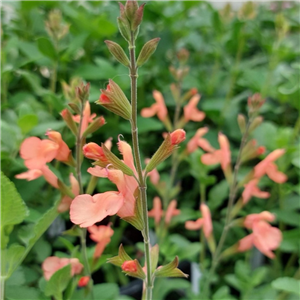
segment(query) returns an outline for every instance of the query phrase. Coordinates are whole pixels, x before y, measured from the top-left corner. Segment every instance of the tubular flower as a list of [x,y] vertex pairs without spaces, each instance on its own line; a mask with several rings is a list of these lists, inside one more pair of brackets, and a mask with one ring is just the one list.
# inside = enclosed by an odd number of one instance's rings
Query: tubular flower
[[80,278],[78,282],[78,287],[83,287],[87,286],[90,280],[90,277],[88,276],[84,276]]
[[199,94],[197,94],[192,97],[187,105],[183,108],[184,112],[184,118],[186,123],[191,120],[197,122],[201,122],[205,117],[205,113],[197,109],[197,105],[201,97]]
[[[220,149],[218,150],[212,151],[209,153],[203,154],[201,158],[202,163],[206,165],[210,165],[220,163],[222,169],[226,176],[230,176],[231,172],[231,164],[230,166],[231,160],[231,155],[229,142],[227,138],[224,134],[220,133],[219,132],[218,139],[220,145]],[[200,145],[201,147],[204,145]]]
[[[63,212],[68,211],[73,200],[72,198],[66,195],[65,195],[62,199],[58,207],[58,212],[62,213]],[[69,175],[69,179],[71,184],[71,190],[74,195],[74,197],[79,195],[80,191],[79,185],[77,180],[72,173]]]
[[274,161],[278,159],[280,157],[285,153],[285,149],[277,149],[272,152],[263,160],[254,167],[254,177],[256,178],[260,178],[264,175],[267,174],[270,179],[278,183],[282,183],[286,181],[287,180],[287,176],[283,173],[279,171],[277,167],[274,163]]
[[204,234],[207,239],[209,239],[210,238],[213,231],[213,229],[210,211],[207,205],[205,204],[201,204],[200,206],[200,210],[202,214],[202,218],[200,218],[195,221],[187,221],[185,224],[186,229],[191,230],[198,230],[202,228],[203,228]]
[[145,118],[147,118],[151,117],[155,115],[163,122],[165,122],[167,119],[168,113],[163,96],[159,91],[155,90],[153,92],[153,96],[156,102],[156,103],[151,106],[152,107],[142,109],[141,111],[141,115]]
[[56,159],[63,162],[68,162],[70,159],[71,151],[67,145],[63,140],[60,133],[56,131],[49,130],[48,132],[47,130],[46,136],[49,136],[47,137],[58,145],[57,153],[55,157],[55,159]]
[[32,170],[33,169],[41,169],[47,163],[52,161],[56,156],[58,151],[59,145],[53,141],[47,140],[42,140],[36,137],[30,137],[25,139],[21,145],[20,150],[20,156],[24,159],[24,163],[27,168]]
[[55,272],[69,264],[71,264],[71,277],[82,272],[83,266],[79,261],[77,258],[61,258],[53,256],[52,256],[45,259],[42,265],[42,267],[44,274],[45,279],[48,281]]
[[[93,122],[93,120],[96,116],[96,114],[95,113],[91,114],[90,104],[89,101],[86,101],[85,106],[83,112],[83,116],[82,120],[81,131],[80,135],[82,136],[82,135],[87,128],[89,123]],[[80,123],[80,115],[75,115],[74,117],[73,115],[73,119],[76,123]]]
[[164,211],[162,209],[161,201],[159,197],[155,197],[153,200],[153,206],[152,210],[149,211],[148,214],[149,217],[153,217],[156,225],[159,225],[160,222],[163,215],[164,216],[165,215],[164,221],[167,226],[170,224],[172,217],[180,214],[180,210],[178,209],[176,209],[177,203],[177,201],[176,200],[172,200],[169,204],[165,214]]
[[242,252],[246,251],[250,249],[254,246],[261,252],[267,256],[272,259],[275,257],[274,253],[272,251],[279,247],[282,239],[282,235],[281,231],[277,228],[271,226],[271,225],[266,222],[271,222],[275,220],[275,216],[265,210],[263,213],[257,214],[248,215],[245,219],[244,224],[247,229],[252,229],[253,233],[240,240],[238,244],[238,251]]
[[[136,200],[134,194],[138,186],[136,181],[133,176],[124,175],[122,171],[107,167],[103,169],[98,166],[88,169],[89,173],[95,176],[102,177],[106,177],[116,185],[119,192],[113,191],[97,194],[93,196],[85,194],[77,196],[72,202],[70,209],[70,217],[72,222],[79,225],[82,227],[88,227],[102,220],[107,216],[116,214],[122,218],[130,217],[135,215],[135,206]],[[118,144],[119,149],[123,156],[124,163],[131,168],[136,175],[136,170],[134,166],[132,151],[130,146],[124,141],[119,141]]]
[[104,225],[97,226],[95,225],[88,227],[88,230],[90,234],[90,238],[97,243],[96,248],[94,254],[94,258],[97,258],[101,256],[107,244],[109,243],[114,232],[112,228],[111,229],[110,224],[106,226]]
[[47,165],[45,165],[40,168],[41,169],[30,169],[27,171],[16,175],[15,178],[20,179],[25,179],[28,181],[34,180],[40,177],[40,176],[44,176],[45,180],[51,185],[55,188],[58,188],[58,182],[57,184],[58,179],[56,175],[51,171]]
[[171,140],[171,144],[173,145],[177,145],[184,141],[186,137],[186,132],[182,129],[178,129],[176,130],[171,133],[170,134]]
[[270,193],[263,191],[260,190],[257,186],[259,179],[252,179],[251,181],[244,185],[245,188],[242,194],[243,203],[244,205],[248,203],[252,196],[265,199],[269,197],[270,195]]
[[199,128],[196,133],[189,141],[187,145],[187,149],[188,153],[192,153],[193,152],[199,147],[208,152],[214,152],[215,150],[206,139],[202,138],[202,136],[206,134],[208,132],[208,128],[206,127],[202,127],[204,128]]

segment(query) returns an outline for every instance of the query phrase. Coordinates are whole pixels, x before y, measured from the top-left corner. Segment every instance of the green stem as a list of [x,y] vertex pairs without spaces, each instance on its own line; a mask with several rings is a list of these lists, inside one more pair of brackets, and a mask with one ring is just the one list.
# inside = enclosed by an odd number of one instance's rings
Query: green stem
[[204,291],[207,292],[209,291],[210,282],[210,278],[211,278],[215,270],[220,259],[220,254],[228,234],[230,227],[231,217],[231,213],[233,206],[236,194],[238,188],[237,179],[238,172],[241,164],[241,158],[242,152],[246,144],[249,133],[249,129],[251,124],[252,124],[253,118],[250,118],[247,124],[240,146],[238,155],[234,169],[234,172],[231,186],[230,187],[229,199],[227,209],[225,223],[223,231],[219,242],[215,252],[214,252],[212,260],[212,264],[207,277],[207,282]]
[[94,191],[96,187],[98,179],[99,178],[95,176],[91,176],[88,186],[86,190],[86,194],[92,194]]
[[[0,288],[1,292],[0,290],[1,299],[4,299],[4,294],[5,282],[5,278],[4,276],[0,276]],[[2,263],[4,263],[3,260]]]
[[135,51],[135,40],[133,32],[131,32],[131,41],[129,46],[130,58],[130,69],[131,91],[131,96],[132,114],[131,125],[132,137],[133,149],[134,157],[138,175],[139,183],[139,188],[142,204],[142,210],[144,226],[144,229],[142,233],[144,238],[145,258],[147,271],[146,278],[146,300],[152,300],[152,291],[153,285],[151,273],[151,262],[150,249],[149,226],[148,218],[147,197],[146,190],[147,188],[145,179],[143,175],[141,160],[140,155],[138,138],[137,117],[137,78],[138,78],[136,62]]

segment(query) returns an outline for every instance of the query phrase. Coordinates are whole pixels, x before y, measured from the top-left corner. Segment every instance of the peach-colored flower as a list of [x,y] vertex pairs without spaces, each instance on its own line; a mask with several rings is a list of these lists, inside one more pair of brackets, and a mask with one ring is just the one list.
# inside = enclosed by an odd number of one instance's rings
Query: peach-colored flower
[[30,169],[27,171],[16,175],[15,177],[19,179],[25,179],[28,181],[30,181],[39,178],[40,176],[44,176],[45,180],[51,185],[56,188],[58,188],[58,184],[57,181],[58,179],[56,175],[51,171],[47,165],[43,165],[40,169]]
[[46,280],[49,280],[51,277],[55,272],[69,264],[71,264],[71,277],[82,272],[83,266],[79,261],[77,258],[61,258],[53,256],[52,256],[45,259],[42,265],[43,273],[44,271],[44,276]]
[[90,238],[97,243],[96,248],[94,254],[94,258],[97,258],[101,256],[107,244],[109,243],[114,232],[112,228],[111,229],[110,224],[106,226],[104,225],[97,226],[95,225],[88,227],[88,230],[90,234]]
[[90,280],[90,277],[88,276],[84,276],[80,278],[78,282],[78,287],[83,287],[87,286]]
[[259,179],[252,179],[251,181],[244,185],[245,188],[242,194],[243,203],[244,205],[248,203],[252,196],[253,196],[264,199],[268,198],[270,195],[270,193],[263,191],[260,190],[257,186]]
[[[74,199],[70,197],[66,195],[65,195],[58,206],[58,212],[62,213],[63,212],[68,211],[73,200]],[[80,194],[80,188],[77,180],[72,173],[69,175],[69,179],[71,184],[71,190],[74,195],[74,197]]]
[[253,233],[240,240],[238,244],[238,251],[242,252],[246,251],[250,249],[254,246],[264,254],[270,258],[274,259],[275,255],[272,251],[279,247],[282,239],[282,235],[281,231],[277,228],[273,227],[265,221],[272,222],[276,217],[269,212],[265,211],[259,214],[253,214],[246,217],[244,222],[245,228],[252,229]]
[[202,228],[203,228],[204,234],[207,239],[211,236],[213,229],[213,228],[210,211],[207,205],[205,204],[201,204],[200,206],[200,210],[202,214],[202,218],[200,218],[195,221],[187,221],[185,224],[186,229],[191,230],[198,230]]
[[141,115],[145,118],[148,118],[154,116],[156,113],[160,120],[164,122],[166,120],[168,113],[167,108],[166,108],[163,96],[159,91],[155,90],[153,92],[153,96],[156,102],[156,103],[151,106],[152,107],[142,109],[141,111]]
[[177,203],[177,201],[176,200],[172,200],[169,204],[165,214],[165,224],[168,225],[169,225],[173,216],[176,216],[180,214],[180,210],[178,209],[176,209]]
[[[89,123],[93,122],[93,120],[96,116],[96,114],[95,113],[91,114],[90,103],[87,101],[86,100],[85,106],[83,112],[82,124],[81,129],[81,136],[87,128]],[[78,123],[80,123],[80,115],[75,115],[74,117],[73,115],[73,120]]]
[[180,210],[178,209],[176,209],[177,204],[177,200],[173,200],[170,202],[165,214],[163,210],[162,211],[162,206],[161,201],[159,197],[155,197],[153,200],[153,206],[152,210],[149,211],[148,214],[149,217],[153,217],[155,221],[156,226],[157,225],[160,223],[162,216],[166,215],[164,221],[167,226],[170,224],[172,217],[180,214]]
[[108,163],[108,161],[106,157],[102,148],[98,144],[91,142],[92,143],[85,144],[83,147],[83,152],[84,156],[90,159],[97,160]]
[[[93,196],[85,194],[77,196],[72,202],[70,209],[70,217],[72,222],[81,226],[82,227],[88,227],[102,220],[107,216],[116,214],[122,218],[133,216],[135,215],[135,204],[136,202],[134,194],[138,186],[137,182],[133,176],[124,175],[122,171],[109,168],[103,169],[95,167],[96,168],[89,168],[88,172],[95,176],[106,177],[111,181],[117,185],[118,192],[113,191],[97,194]],[[119,141],[118,144],[119,149],[123,156],[124,163],[133,169],[133,170],[136,175],[136,170],[134,166],[132,151],[130,146],[124,141]],[[105,169],[106,175],[104,172]]]
[[197,94],[192,97],[187,105],[183,108],[184,112],[184,116],[185,122],[187,122],[191,120],[197,122],[201,122],[205,117],[205,113],[197,109],[197,105],[201,97],[199,94]]
[[58,144],[52,141],[48,140],[42,140],[36,137],[30,137],[25,139],[21,145],[20,150],[20,156],[24,159],[24,163],[27,168],[32,170],[33,169],[41,169],[47,163],[52,161],[56,157],[59,146]]
[[159,224],[164,212],[163,213],[161,201],[159,197],[154,197],[153,202],[153,206],[152,210],[149,211],[148,214],[149,217],[153,217],[155,222],[155,224]]
[[263,160],[254,167],[254,177],[256,178],[260,178],[264,175],[267,174],[270,179],[278,183],[282,183],[286,181],[287,180],[287,176],[283,173],[279,171],[278,171],[277,167],[274,163],[274,161],[278,159],[280,157],[285,153],[285,149],[277,149],[272,152]]
[[55,159],[56,159],[63,162],[67,162],[69,159],[69,158],[71,151],[67,145],[63,140],[60,133],[56,131],[50,130],[46,132],[46,134],[51,141],[55,142],[58,146],[57,153],[55,157]]
[[130,261],[125,261],[122,265],[121,267],[123,271],[128,272],[134,273],[137,272],[137,264],[135,260],[128,260]]
[[208,152],[214,152],[215,150],[206,139],[202,138],[202,136],[206,134],[208,132],[208,128],[206,127],[202,127],[204,128],[199,128],[196,133],[189,141],[187,145],[187,149],[188,153],[192,153],[193,152],[199,147]]
[[[213,152],[203,154],[201,158],[202,163],[206,165],[210,165],[220,163],[221,167],[224,172],[229,171],[227,170],[231,168],[230,164],[231,160],[231,155],[229,142],[227,138],[224,134],[220,133],[219,132],[218,139],[220,145],[220,149],[219,150],[211,151]],[[199,146],[202,147],[202,145]]]

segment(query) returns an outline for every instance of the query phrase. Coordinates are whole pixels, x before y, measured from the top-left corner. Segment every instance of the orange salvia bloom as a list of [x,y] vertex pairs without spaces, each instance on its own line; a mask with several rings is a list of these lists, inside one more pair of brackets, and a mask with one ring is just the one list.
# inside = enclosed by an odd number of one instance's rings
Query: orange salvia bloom
[[154,197],[153,202],[153,206],[152,210],[149,211],[148,214],[149,217],[153,217],[156,225],[158,225],[159,224],[161,219],[163,215],[163,213],[161,201],[159,197]]
[[123,271],[128,272],[134,273],[137,272],[137,265],[136,261],[132,260],[128,261],[125,261],[122,265],[121,267]]
[[56,159],[63,162],[67,162],[71,153],[71,151],[67,145],[63,140],[60,133],[56,131],[49,130],[46,134],[50,140],[51,140],[57,144],[58,146],[57,153],[55,157],[55,159]]
[[[81,136],[87,128],[89,123],[93,122],[93,120],[96,116],[96,114],[95,113],[91,114],[90,103],[87,101],[86,101],[83,113],[82,123],[81,130]],[[78,123],[80,123],[80,115],[75,115],[74,117],[73,115],[73,120]]]
[[254,179],[244,185],[245,188],[242,194],[243,203],[244,205],[248,203],[252,196],[253,196],[264,199],[269,197],[270,195],[270,193],[263,191],[260,190],[257,186],[259,179]]
[[191,120],[197,122],[201,122],[205,117],[205,113],[197,109],[197,105],[201,97],[198,93],[191,98],[189,102],[184,108],[184,116],[185,122],[187,122]]

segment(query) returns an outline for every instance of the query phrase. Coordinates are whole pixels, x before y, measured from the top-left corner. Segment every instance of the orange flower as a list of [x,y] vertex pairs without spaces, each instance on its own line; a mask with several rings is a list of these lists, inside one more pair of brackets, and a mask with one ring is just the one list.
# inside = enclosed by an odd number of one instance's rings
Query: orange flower
[[257,186],[259,179],[252,179],[250,182],[244,185],[245,188],[242,194],[243,203],[244,205],[248,203],[252,196],[253,196],[264,199],[269,197],[270,195],[270,193],[266,192],[260,190]]
[[[108,168],[102,169],[97,166],[94,168],[89,168],[88,172],[95,176],[106,177],[116,185],[118,189],[118,192],[113,191],[97,194],[93,196],[86,194],[77,196],[72,202],[70,209],[70,217],[72,222],[79,225],[82,227],[88,227],[102,220],[107,216],[116,214],[122,218],[133,216],[135,215],[135,205],[136,201],[134,193],[138,186],[136,181],[133,176],[124,175],[122,171]],[[119,149],[123,156],[124,163],[131,168],[136,175],[136,171],[133,160],[132,150],[128,143],[124,141],[119,141],[118,144]]]
[[155,90],[153,92],[153,96],[156,102],[157,103],[153,104],[150,108],[145,108],[141,110],[141,114],[144,118],[148,118],[154,116],[156,113],[158,117],[162,122],[166,121],[168,113],[167,108],[166,108],[163,96],[159,91]]
[[246,251],[250,249],[254,246],[261,252],[267,256],[272,259],[276,256],[274,254],[272,251],[279,247],[282,239],[282,235],[281,231],[277,228],[273,227],[265,221],[272,222],[276,217],[269,212],[265,211],[259,214],[254,214],[248,215],[245,219],[244,224],[247,229],[252,229],[253,233],[240,240],[238,244],[238,251],[242,252]]
[[178,129],[176,130],[171,133],[170,134],[171,140],[171,144],[173,145],[177,145],[184,141],[186,137],[186,132],[182,129]]
[[53,256],[52,256],[45,259],[42,265],[43,273],[44,271],[44,276],[46,280],[49,280],[51,277],[55,272],[69,264],[71,264],[71,277],[82,272],[83,266],[79,261],[77,258],[61,258]]
[[267,174],[270,179],[278,183],[282,183],[286,181],[287,180],[287,176],[283,173],[279,171],[278,171],[277,167],[274,163],[274,161],[278,159],[280,157],[285,153],[285,149],[277,149],[272,152],[263,160],[254,167],[254,177],[256,178],[260,178],[264,175]]
[[[81,135],[82,137],[82,135],[87,128],[89,123],[93,122],[93,120],[96,116],[96,114],[95,113],[91,114],[90,103],[87,101],[86,101],[83,113],[82,123],[80,136]],[[78,123],[80,123],[80,115],[75,115],[74,117],[73,115],[73,120]]]
[[198,230],[201,228],[203,228],[204,234],[207,239],[210,238],[211,235],[213,231],[213,227],[211,217],[210,211],[207,205],[205,204],[201,204],[200,206],[200,210],[202,214],[202,218],[200,218],[195,221],[187,221],[185,224],[186,229],[191,230]]
[[97,243],[96,248],[94,254],[94,258],[97,258],[101,256],[107,244],[109,243],[114,232],[112,228],[111,229],[110,224],[106,226],[104,225],[97,226],[95,225],[88,227],[88,230],[90,234],[90,238]]
[[101,160],[99,161],[104,162],[108,163],[108,161],[106,157],[102,148],[97,144],[92,142],[83,146],[83,152],[84,156],[90,159],[97,160]]
[[204,128],[199,128],[194,136],[189,141],[187,145],[187,149],[188,153],[192,153],[193,152],[199,147],[208,152],[214,152],[215,150],[206,139],[202,138],[202,136],[206,134],[208,132],[208,128],[206,127],[202,127]]
[[[162,209],[161,201],[159,197],[155,197],[153,200],[153,206],[152,210],[149,211],[148,214],[149,217],[153,217],[156,225],[159,225],[160,222],[163,215],[164,215],[164,211]],[[165,224],[168,226],[170,224],[172,217],[180,214],[180,210],[178,209],[176,209],[177,203],[177,201],[176,200],[172,200],[169,204],[167,210],[165,214]]]
[[218,139],[220,145],[220,149],[218,150],[212,151],[209,153],[203,154],[201,158],[202,163],[206,165],[210,165],[220,163],[222,169],[224,173],[229,175],[230,172],[231,174],[231,164],[230,166],[231,160],[231,155],[229,142],[227,138],[224,134],[220,133],[219,132]]
[[45,180],[51,185],[56,188],[58,188],[58,184],[57,181],[58,179],[56,175],[51,171],[47,165],[45,165],[40,168],[41,169],[31,169],[27,171],[16,175],[15,178],[20,179],[25,179],[28,181],[34,180],[40,177],[40,176],[44,176]]
[[20,156],[24,159],[24,163],[27,168],[32,170],[33,169],[41,169],[47,163],[52,161],[56,157],[59,146],[58,144],[52,141],[48,140],[42,140],[36,137],[30,137],[25,139],[21,145],[20,150]]
[[63,140],[60,133],[56,131],[49,130],[48,132],[47,130],[46,136],[49,136],[47,137],[58,145],[57,153],[55,157],[55,159],[56,159],[63,162],[67,162],[71,159],[70,158],[71,151],[67,145]]
[[198,93],[191,98],[189,102],[184,108],[184,118],[186,123],[191,120],[197,122],[201,122],[205,117],[205,113],[197,109],[197,105],[201,97]]

